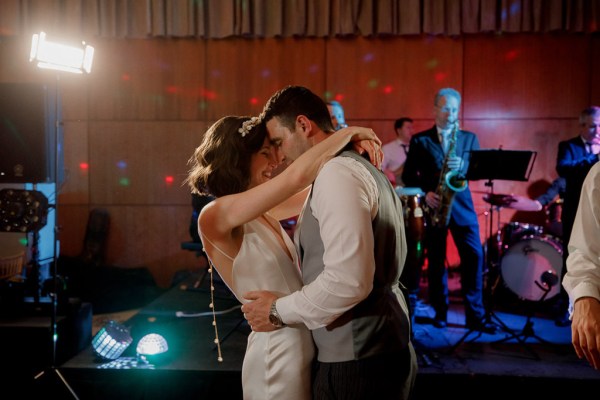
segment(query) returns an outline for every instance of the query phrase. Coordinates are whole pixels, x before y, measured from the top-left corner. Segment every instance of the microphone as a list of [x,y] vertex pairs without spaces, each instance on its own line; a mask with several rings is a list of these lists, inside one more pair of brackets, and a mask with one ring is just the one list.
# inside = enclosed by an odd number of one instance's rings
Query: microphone
[[552,270],[546,270],[548,271],[544,271],[541,275],[541,279],[542,283],[543,283],[549,287],[553,287],[554,286],[558,283],[559,279],[556,273]]
[[537,280],[534,282],[539,288],[545,292],[544,297],[551,289],[554,286],[558,283],[559,279],[556,273],[552,270],[548,270],[541,273],[540,279],[542,283],[540,284]]

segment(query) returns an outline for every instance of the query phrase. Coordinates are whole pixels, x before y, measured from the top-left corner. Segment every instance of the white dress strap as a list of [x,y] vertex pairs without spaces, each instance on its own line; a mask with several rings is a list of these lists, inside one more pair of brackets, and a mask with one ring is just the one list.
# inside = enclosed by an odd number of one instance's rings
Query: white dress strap
[[223,251],[210,240],[209,238],[202,234],[203,239],[207,239],[205,240],[212,245],[216,250],[231,261],[233,262],[234,260],[234,258],[230,256]]

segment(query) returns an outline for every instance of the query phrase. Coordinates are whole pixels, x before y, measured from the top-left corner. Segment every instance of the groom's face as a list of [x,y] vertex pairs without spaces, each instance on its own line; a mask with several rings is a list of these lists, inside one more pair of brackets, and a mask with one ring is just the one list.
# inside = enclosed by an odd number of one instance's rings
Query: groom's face
[[[266,125],[269,137],[279,156],[279,161],[283,161],[289,164],[310,148],[305,136],[297,126],[293,131],[281,124],[280,120],[276,117],[275,117],[268,121]],[[297,121],[295,125],[299,125]]]

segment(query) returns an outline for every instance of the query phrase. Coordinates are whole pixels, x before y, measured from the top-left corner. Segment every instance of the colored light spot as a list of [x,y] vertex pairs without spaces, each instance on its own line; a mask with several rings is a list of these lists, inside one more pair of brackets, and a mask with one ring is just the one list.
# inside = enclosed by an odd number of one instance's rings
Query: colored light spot
[[425,65],[427,69],[433,69],[438,66],[439,62],[437,59],[432,59],[428,61],[427,61]]
[[378,80],[374,79],[372,79],[367,82],[367,84],[368,88],[373,89],[377,87],[378,85]]
[[315,64],[313,64],[308,67],[308,72],[312,74],[314,74],[318,72],[319,70],[319,65]]
[[171,184],[175,181],[174,180],[173,176],[166,176],[165,178],[165,182],[170,185]]
[[434,80],[437,82],[441,82],[447,79],[448,74],[443,72],[439,72],[434,74]]
[[123,169],[127,168],[127,163],[124,161],[118,161],[117,164],[116,164],[119,169]]
[[258,104],[258,99],[255,97],[254,97],[250,99],[250,103],[251,105],[255,105]]
[[88,170],[89,168],[89,164],[85,162],[82,162],[79,164],[79,168],[82,170]]
[[217,96],[216,92],[205,89],[202,89],[201,94],[204,98],[209,100],[213,100],[217,98]]
[[120,178],[119,183],[122,186],[128,186],[130,185],[130,181],[129,178],[123,177],[124,178]]
[[505,55],[505,59],[508,61],[512,61],[516,59],[518,55],[519,54],[517,50],[509,50]]
[[393,91],[393,87],[390,85],[388,85],[383,88],[383,92],[386,94],[391,94]]

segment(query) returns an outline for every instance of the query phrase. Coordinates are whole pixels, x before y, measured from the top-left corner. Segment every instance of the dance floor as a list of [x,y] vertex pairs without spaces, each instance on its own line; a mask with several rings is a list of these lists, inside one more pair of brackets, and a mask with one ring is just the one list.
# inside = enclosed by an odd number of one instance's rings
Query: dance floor
[[[201,283],[198,275],[174,287],[144,307],[121,315],[121,323],[130,330],[133,342],[117,361],[101,362],[94,355],[91,345],[28,387],[37,394],[54,395],[60,398],[103,399],[200,399],[204,398],[241,399],[241,368],[248,328],[239,311],[239,304],[218,281],[214,283],[216,291],[215,309],[221,313],[217,317],[223,361],[219,363],[217,349],[213,341],[215,336],[209,305],[208,278]],[[417,378],[415,399],[477,399],[502,396],[519,398],[562,399],[575,393],[600,393],[600,373],[575,356],[570,343],[570,327],[557,327],[551,318],[538,310],[534,313],[523,311],[527,308],[505,302],[490,311],[488,317],[502,327],[496,334],[479,334],[465,330],[461,299],[452,291],[448,328],[439,329],[430,324],[433,313],[424,298],[415,312],[414,341],[419,357],[419,373]],[[157,332],[167,339],[169,350],[163,359],[149,364],[136,359],[135,345],[148,332]],[[451,281],[455,286],[458,278],[451,274]]]

